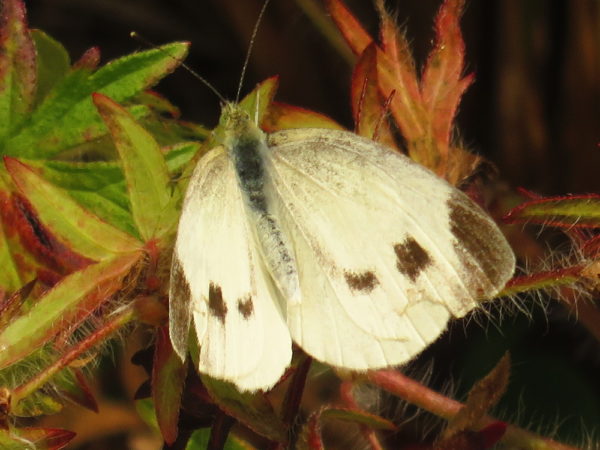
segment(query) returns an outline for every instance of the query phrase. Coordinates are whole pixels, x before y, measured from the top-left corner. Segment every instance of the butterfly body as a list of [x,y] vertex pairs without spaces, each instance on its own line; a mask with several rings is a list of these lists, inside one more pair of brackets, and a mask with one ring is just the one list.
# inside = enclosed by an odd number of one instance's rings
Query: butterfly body
[[462,317],[483,300],[497,294],[514,271],[514,255],[493,221],[463,193],[399,153],[349,132],[323,129],[284,130],[266,136],[239,107],[227,104],[221,117],[222,144],[209,152],[198,163],[186,194],[175,247],[170,294],[170,334],[175,349],[183,358],[187,350],[188,329],[192,321],[200,344],[199,371],[232,382],[242,390],[268,389],[277,381],[290,362],[292,340],[314,358],[334,366],[355,370],[366,370],[406,363],[440,335],[451,316]]
[[269,193],[272,189],[268,168],[266,164],[269,158],[269,150],[266,134],[252,123],[246,113],[234,105],[225,105],[223,118],[225,133],[224,146],[233,164],[237,179],[251,225],[255,241],[275,283],[284,296],[289,299],[297,299],[299,295],[299,285],[296,264],[289,242],[273,209],[275,199]]

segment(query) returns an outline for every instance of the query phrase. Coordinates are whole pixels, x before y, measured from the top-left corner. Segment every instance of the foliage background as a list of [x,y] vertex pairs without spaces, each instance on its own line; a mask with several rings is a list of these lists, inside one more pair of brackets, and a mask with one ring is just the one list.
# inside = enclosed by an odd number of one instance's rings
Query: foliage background
[[[463,139],[471,148],[494,161],[508,186],[521,186],[545,195],[573,192],[600,192],[599,176],[600,58],[600,3],[595,0],[539,0],[524,2],[517,0],[470,0],[461,25],[466,39],[468,68],[476,73],[476,83],[466,92],[458,119]],[[546,430],[564,420],[558,431],[567,437],[581,433],[583,421],[587,430],[600,421],[600,347],[559,304],[551,303],[545,312],[535,307],[531,323],[520,314],[503,321],[503,337],[492,326],[464,345],[463,323],[455,325],[451,334],[453,347],[444,340],[425,353],[418,362],[436,361],[431,385],[440,389],[452,373],[459,393],[489,370],[508,345],[512,349],[514,366],[510,390],[500,407],[525,423],[545,424]],[[104,62],[144,46],[127,37],[131,29],[157,44],[181,39],[193,42],[187,63],[228,97],[234,97],[250,33],[263,0],[143,0],[34,0],[27,2],[30,26],[43,29],[66,46],[74,59],[92,45],[100,46]],[[281,75],[280,100],[322,112],[350,127],[348,93],[351,63],[345,53],[334,48],[300,7],[308,1],[272,0],[257,37],[244,92],[269,75]],[[102,391],[108,393],[99,416],[72,414],[73,426],[64,422],[65,417],[52,418],[63,427],[75,429],[83,438],[93,436],[82,448],[118,448],[124,442],[140,442],[141,448],[151,448],[152,438],[144,434],[142,425],[120,399],[128,398],[145,377],[127,362],[135,345],[126,353],[117,352],[118,371],[109,363],[104,370]],[[194,78],[181,69],[163,81],[157,89],[182,109],[184,117],[209,125],[214,124],[219,112],[218,100]],[[407,30],[418,59],[422,62],[430,45],[432,20],[440,4],[438,0],[387,1]],[[375,32],[377,20],[370,0],[347,0],[348,6]],[[497,343],[497,355],[478,352],[478,342]],[[535,248],[524,253],[536,259],[545,249]],[[560,237],[550,236],[555,248],[564,244]]]

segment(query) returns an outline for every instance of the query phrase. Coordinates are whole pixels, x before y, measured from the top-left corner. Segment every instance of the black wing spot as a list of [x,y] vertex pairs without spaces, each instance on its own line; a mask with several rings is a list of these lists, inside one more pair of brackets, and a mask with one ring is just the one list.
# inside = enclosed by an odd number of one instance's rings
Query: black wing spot
[[209,309],[212,315],[216,317],[224,324],[226,316],[228,310],[226,305],[223,299],[221,287],[217,285],[210,281],[209,290]]
[[510,256],[501,244],[501,234],[491,220],[485,220],[477,212],[474,207],[466,203],[464,199],[455,194],[449,198],[447,205],[449,209],[449,224],[451,232],[455,238],[454,249],[461,263],[469,273],[473,274],[470,286],[472,292],[479,296],[485,297],[485,293],[501,287],[501,281],[503,281],[505,262]]
[[423,270],[431,264],[431,259],[429,255],[414,238],[408,236],[403,243],[394,245],[394,249],[397,259],[396,266],[399,272],[409,277],[414,282],[416,279]]
[[170,289],[174,296],[183,298],[187,299],[191,298],[191,294],[190,287],[182,268],[179,260],[175,256],[174,259],[171,270],[170,283]]
[[170,283],[170,295],[172,304],[177,304],[178,306],[170,309],[169,314],[174,316],[174,323],[189,323],[189,304],[191,300],[191,293],[189,284],[181,266],[179,259],[175,255],[171,270]]
[[238,310],[244,319],[248,319],[253,313],[253,303],[252,298],[250,294],[246,295],[248,296],[238,299],[237,304]]
[[359,291],[363,293],[370,293],[380,282],[372,271],[366,271],[359,273],[355,272],[345,271],[344,273],[345,279],[348,285],[352,291]]

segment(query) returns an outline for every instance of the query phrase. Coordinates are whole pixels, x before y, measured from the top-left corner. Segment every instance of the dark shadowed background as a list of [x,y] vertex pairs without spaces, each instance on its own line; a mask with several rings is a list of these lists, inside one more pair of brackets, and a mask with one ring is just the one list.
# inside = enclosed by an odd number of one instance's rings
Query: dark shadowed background
[[[600,47],[599,4],[597,0],[472,0],[467,2],[463,25],[467,48],[467,70],[476,72],[476,83],[468,90],[461,107],[459,118],[461,136],[468,146],[492,159],[511,183],[547,194],[599,190],[600,143]],[[42,28],[65,44],[74,60],[89,46],[99,46],[106,61],[144,47],[127,36],[133,29],[156,44],[185,39],[192,43],[188,64],[206,78],[228,97],[234,97],[250,33],[263,0],[35,0],[27,2],[32,26]],[[278,99],[329,114],[349,127],[348,96],[350,64],[329,42],[306,13],[310,4],[321,6],[321,0],[272,0],[256,40],[245,88],[246,93],[257,82],[276,73],[282,77]],[[164,81],[158,89],[184,110],[184,116],[208,124],[215,122],[219,112],[218,102],[210,92],[182,69]],[[432,39],[432,19],[440,4],[439,0],[388,1],[389,9],[397,13],[399,23],[405,25],[419,62],[423,61]],[[375,33],[377,20],[370,0],[347,0],[349,6]]]

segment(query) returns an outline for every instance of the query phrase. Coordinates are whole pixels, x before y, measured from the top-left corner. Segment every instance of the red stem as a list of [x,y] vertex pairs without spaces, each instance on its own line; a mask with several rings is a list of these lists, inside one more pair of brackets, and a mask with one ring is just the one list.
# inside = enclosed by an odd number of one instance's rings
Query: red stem
[[[458,412],[464,405],[457,401],[444,396],[394,370],[380,370],[368,373],[368,380],[383,389],[419,407],[447,420],[454,418]],[[574,447],[568,446],[519,428],[509,424],[501,441],[512,448],[535,448],[541,450],[578,450]],[[483,428],[499,420],[489,416],[484,416],[478,424],[478,429]]]

